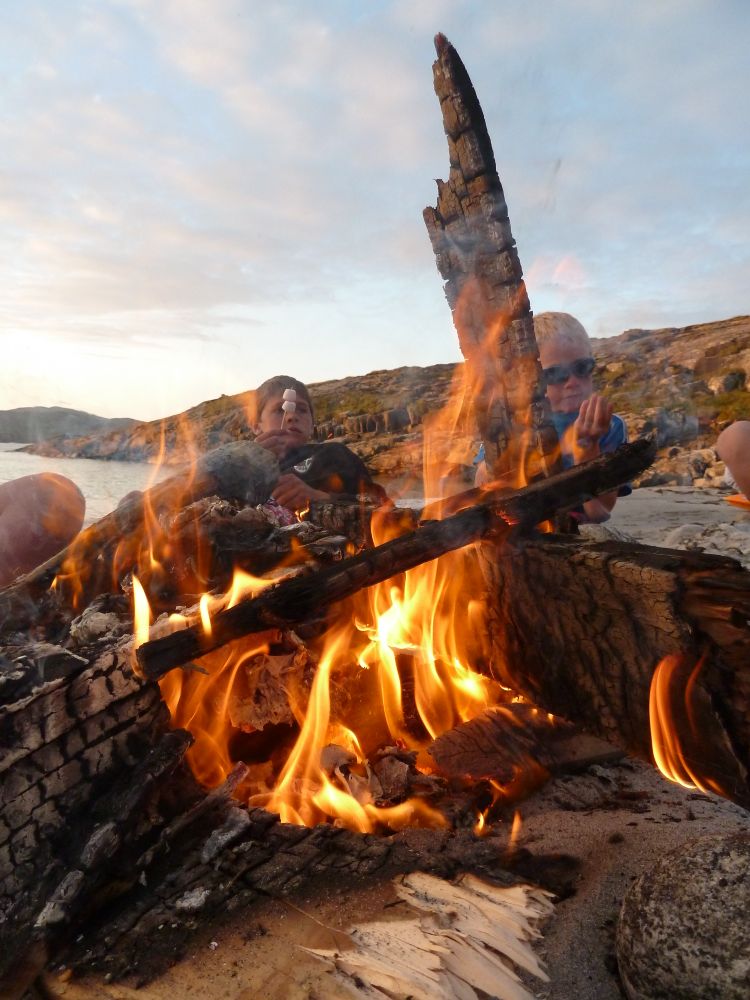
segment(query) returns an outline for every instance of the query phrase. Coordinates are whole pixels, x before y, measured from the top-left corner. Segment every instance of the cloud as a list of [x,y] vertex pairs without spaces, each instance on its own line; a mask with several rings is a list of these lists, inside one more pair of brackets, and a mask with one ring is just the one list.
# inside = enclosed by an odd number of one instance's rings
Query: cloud
[[[618,325],[674,324],[746,310],[749,151],[745,124],[747,5],[691,1],[627,4],[573,0],[540,9],[517,0],[397,3],[248,5],[240,0],[121,0],[63,5],[41,2],[12,5],[0,58],[7,83],[0,118],[4,163],[0,173],[1,249],[7,265],[0,276],[0,320],[5,330],[87,355],[85,370],[66,369],[67,395],[86,397],[90,380],[108,383],[112,353],[131,371],[130,350],[159,364],[179,350],[184,405],[258,373],[277,370],[290,355],[317,378],[399,364],[452,360],[459,355],[421,217],[422,208],[436,199],[433,179],[448,173],[447,150],[431,80],[432,34],[442,29],[457,46],[474,80],[490,130],[534,307],[575,311],[598,332],[619,333]],[[161,373],[140,372],[134,359],[132,397],[145,410],[161,399]],[[41,383],[20,358],[13,380],[27,378],[32,396]]]

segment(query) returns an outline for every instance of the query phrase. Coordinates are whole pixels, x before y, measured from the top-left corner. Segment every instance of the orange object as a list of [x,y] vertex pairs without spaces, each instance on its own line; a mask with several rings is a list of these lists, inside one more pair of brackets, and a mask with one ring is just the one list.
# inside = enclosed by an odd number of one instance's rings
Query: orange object
[[726,502],[746,510],[750,510],[750,500],[743,494],[740,493],[725,497]]

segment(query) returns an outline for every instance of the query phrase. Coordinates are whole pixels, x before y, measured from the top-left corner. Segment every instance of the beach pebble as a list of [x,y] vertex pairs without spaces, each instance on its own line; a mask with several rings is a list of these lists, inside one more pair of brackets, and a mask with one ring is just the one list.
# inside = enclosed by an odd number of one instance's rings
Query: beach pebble
[[621,978],[628,1000],[702,1000],[711,996],[725,1000],[745,1000],[750,993],[750,923],[748,919],[748,905],[750,901],[750,833],[743,832],[723,837],[707,837],[687,843],[668,853],[635,881],[625,896],[617,929],[616,950]]

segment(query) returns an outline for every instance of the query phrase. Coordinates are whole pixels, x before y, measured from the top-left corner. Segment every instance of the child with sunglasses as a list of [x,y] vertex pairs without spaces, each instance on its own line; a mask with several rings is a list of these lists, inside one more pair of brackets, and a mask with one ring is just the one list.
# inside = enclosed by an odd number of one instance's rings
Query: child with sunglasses
[[[606,398],[594,392],[592,378],[595,367],[589,336],[581,323],[569,314],[550,312],[540,314],[534,318],[535,332],[555,428],[560,442],[563,466],[567,468],[593,458],[600,454],[612,452],[627,441],[627,432],[623,419],[613,413],[611,404]],[[582,522],[599,523],[608,519],[618,497],[631,494],[631,486],[624,487],[586,502],[581,510],[572,513]],[[487,474],[481,452],[475,461],[481,461],[477,473],[477,485],[486,480]]]

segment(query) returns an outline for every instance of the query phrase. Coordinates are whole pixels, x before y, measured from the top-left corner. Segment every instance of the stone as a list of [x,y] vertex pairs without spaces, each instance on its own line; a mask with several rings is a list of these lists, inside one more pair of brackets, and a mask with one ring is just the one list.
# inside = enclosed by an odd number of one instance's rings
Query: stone
[[746,385],[746,373],[742,370],[733,370],[724,374],[713,377],[708,382],[708,387],[712,393],[722,393],[745,389]]
[[750,993],[750,834],[744,831],[723,838],[707,837],[692,841],[665,855],[633,884],[624,899],[616,935],[616,953],[623,985],[628,1000],[704,1000],[710,996],[727,1000],[745,1000]]

